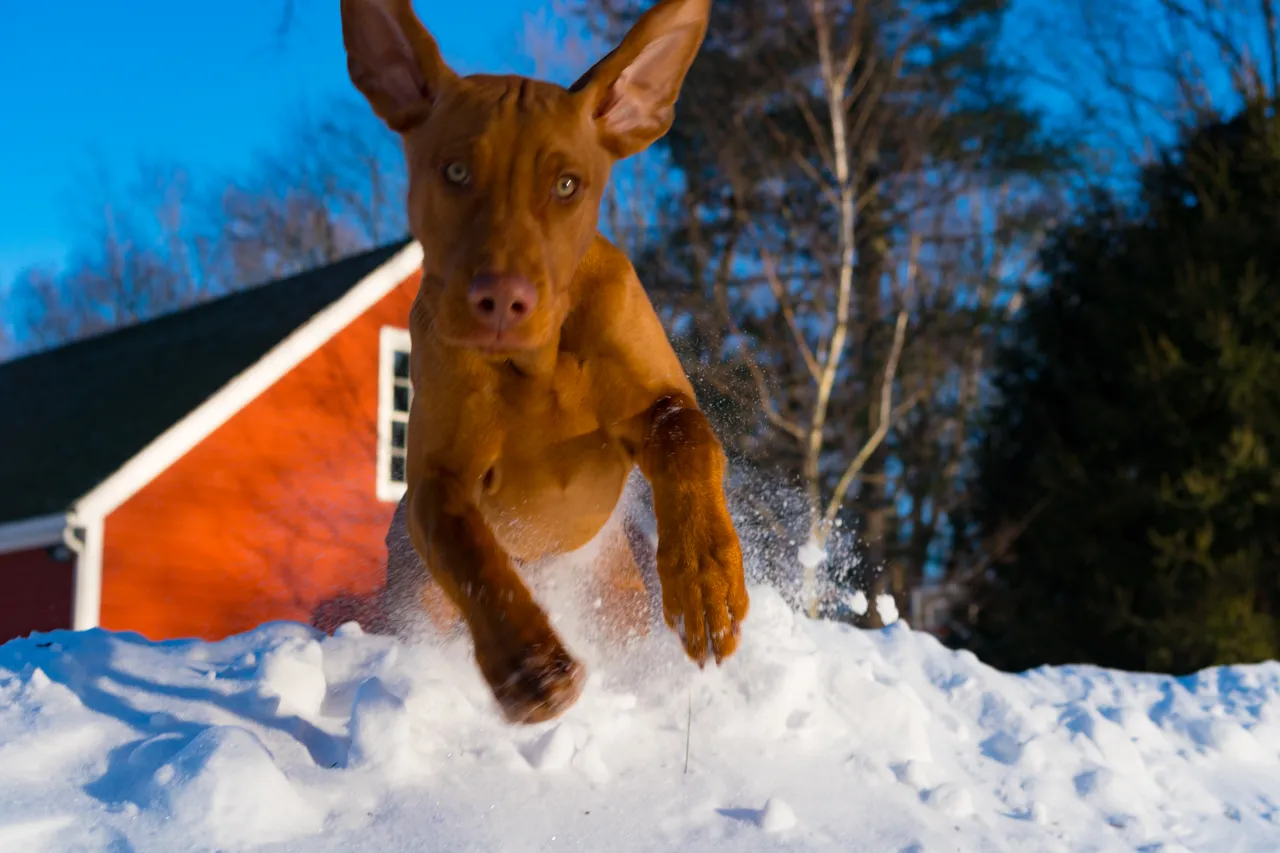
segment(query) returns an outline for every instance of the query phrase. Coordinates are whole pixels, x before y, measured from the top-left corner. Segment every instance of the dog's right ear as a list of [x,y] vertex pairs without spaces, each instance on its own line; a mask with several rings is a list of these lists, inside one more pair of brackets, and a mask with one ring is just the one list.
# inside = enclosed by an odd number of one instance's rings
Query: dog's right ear
[[444,62],[436,42],[418,19],[409,0],[341,0],[342,29],[350,79],[369,101],[374,111],[394,131],[403,132],[426,118],[442,90],[456,80],[457,76]]

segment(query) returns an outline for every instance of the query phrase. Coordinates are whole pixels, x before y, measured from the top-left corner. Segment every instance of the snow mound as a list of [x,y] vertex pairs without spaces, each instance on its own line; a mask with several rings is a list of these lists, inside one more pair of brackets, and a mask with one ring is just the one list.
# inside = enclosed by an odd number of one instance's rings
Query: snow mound
[[585,849],[615,852],[656,850],[1079,851],[1280,851],[1280,664],[1218,668],[1180,679],[1076,666],[1002,674],[899,623],[875,632],[797,616],[769,587],[756,586],[740,652],[721,667],[700,672],[684,659],[673,635],[660,630],[622,653],[566,636],[590,668],[590,678],[579,703],[560,720],[527,728],[503,724],[463,642],[406,644],[346,627],[327,638],[299,624],[274,623],[222,642],[148,642],[135,635],[100,631],[42,634],[0,646],[0,852],[363,851]]
[[[324,811],[293,786],[257,735],[239,726],[211,726],[203,730],[151,774],[141,799],[149,817],[154,815],[166,823],[181,827],[184,838],[172,839],[171,845],[181,844],[193,831],[216,847],[235,847],[319,832],[323,827]],[[146,766],[151,755],[177,739],[163,735],[140,744],[127,759],[135,766]]]

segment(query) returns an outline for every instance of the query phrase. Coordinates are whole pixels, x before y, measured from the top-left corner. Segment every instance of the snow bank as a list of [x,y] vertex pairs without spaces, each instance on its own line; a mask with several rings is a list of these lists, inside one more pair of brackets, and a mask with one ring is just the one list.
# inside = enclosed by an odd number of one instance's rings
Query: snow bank
[[43,634],[0,647],[0,851],[294,851],[631,850],[1100,851],[1280,851],[1280,665],[1227,667],[1182,680],[1077,667],[1004,675],[901,624],[871,633],[798,617],[767,587],[756,587],[740,653],[721,669],[699,672],[684,660],[672,635],[657,633],[624,655],[574,645],[592,669],[582,701],[557,723],[513,729],[500,721],[462,643],[406,645],[347,626],[327,639],[297,624],[272,624],[220,643],[148,643],[133,635],[100,632]]

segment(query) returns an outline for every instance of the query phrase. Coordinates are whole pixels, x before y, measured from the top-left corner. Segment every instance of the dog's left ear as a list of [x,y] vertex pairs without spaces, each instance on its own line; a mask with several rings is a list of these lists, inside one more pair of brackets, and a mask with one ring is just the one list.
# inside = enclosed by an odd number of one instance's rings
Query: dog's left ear
[[662,0],[641,17],[616,49],[602,59],[571,87],[571,91],[579,93],[597,126],[603,146],[620,160],[642,151],[668,131],[674,119],[674,106],[684,79],[703,41],[709,20],[711,0]]

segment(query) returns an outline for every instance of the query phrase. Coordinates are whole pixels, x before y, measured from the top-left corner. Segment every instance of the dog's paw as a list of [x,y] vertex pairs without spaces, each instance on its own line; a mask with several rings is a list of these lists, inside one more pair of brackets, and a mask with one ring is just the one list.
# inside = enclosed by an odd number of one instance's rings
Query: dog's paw
[[553,636],[547,641],[478,658],[482,670],[507,721],[516,724],[533,724],[553,719],[564,713],[579,698],[586,681],[586,668],[572,657],[560,642]]
[[658,561],[665,621],[680,637],[688,656],[701,667],[712,654],[718,664],[736,650],[749,605],[740,544],[727,512],[715,508],[692,513],[659,528]]

